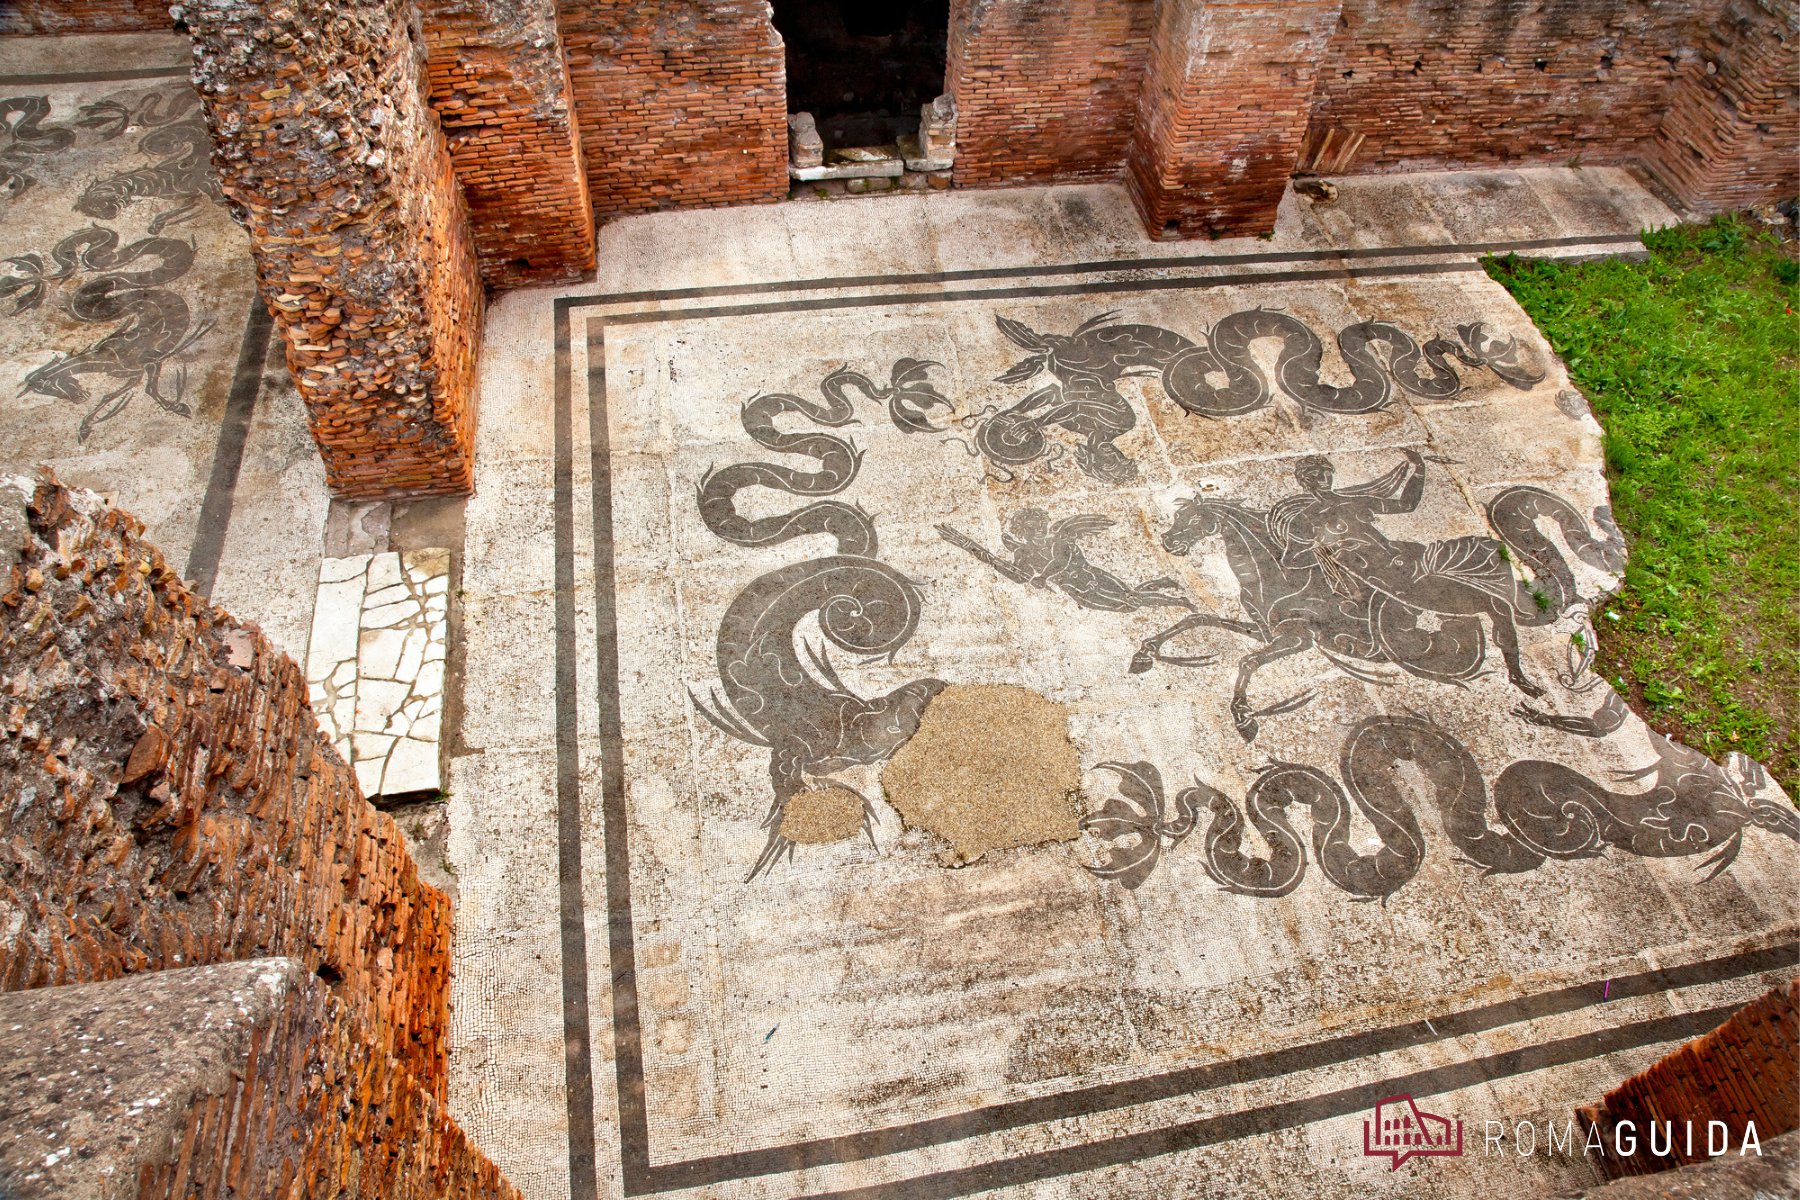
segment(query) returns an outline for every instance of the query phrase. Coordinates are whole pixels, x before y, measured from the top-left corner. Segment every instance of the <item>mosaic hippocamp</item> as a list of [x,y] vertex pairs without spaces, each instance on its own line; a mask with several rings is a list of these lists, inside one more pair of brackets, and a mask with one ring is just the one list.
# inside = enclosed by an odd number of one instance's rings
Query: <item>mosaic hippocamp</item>
[[[1084,610],[1122,612],[1175,607],[1186,615],[1141,645],[1124,670],[1208,666],[1215,654],[1168,652],[1168,643],[1211,628],[1257,643],[1240,658],[1229,711],[1239,736],[1253,742],[1262,722],[1308,705],[1312,690],[1256,708],[1249,690],[1259,667],[1309,649],[1366,683],[1393,683],[1382,664],[1419,679],[1461,686],[1482,674],[1487,658],[1485,618],[1519,702],[1514,717],[1584,739],[1605,737],[1622,726],[1627,711],[1611,689],[1592,714],[1566,716],[1531,705],[1547,691],[1525,671],[1516,630],[1573,618],[1586,628],[1586,651],[1558,681],[1575,692],[1591,691],[1592,634],[1572,570],[1539,522],[1552,523],[1579,560],[1611,574],[1623,569],[1623,540],[1604,506],[1585,514],[1555,494],[1528,485],[1504,488],[1484,506],[1497,537],[1463,536],[1423,545],[1388,538],[1378,519],[1417,509],[1434,456],[1405,448],[1399,464],[1377,480],[1340,486],[1329,458],[1306,455],[1294,467],[1299,491],[1260,511],[1235,500],[1197,495],[1178,504],[1160,546],[1177,558],[1216,538],[1239,582],[1244,619],[1202,611],[1170,575],[1132,584],[1089,560],[1079,544],[1114,525],[1091,512],[1056,518],[1037,506],[1014,512],[998,554],[948,524],[938,534],[1015,584],[1056,589]],[[1169,801],[1158,767],[1147,761],[1097,764],[1120,777],[1119,794],[1082,820],[1083,829],[1112,844],[1094,873],[1134,889],[1210,815],[1201,866],[1223,889],[1248,896],[1283,897],[1300,885],[1310,859],[1288,811],[1310,810],[1312,857],[1330,882],[1359,900],[1385,899],[1419,872],[1427,841],[1392,772],[1406,760],[1425,773],[1458,858],[1490,875],[1532,871],[1549,859],[1593,858],[1609,847],[1658,858],[1706,853],[1714,876],[1731,864],[1752,824],[1800,841],[1795,813],[1760,797],[1762,768],[1735,754],[1728,772],[1698,753],[1651,735],[1657,761],[1620,781],[1651,781],[1645,792],[1615,791],[1562,764],[1525,759],[1502,770],[1489,790],[1468,748],[1425,716],[1374,716],[1357,725],[1340,749],[1341,783],[1316,767],[1271,762],[1239,804],[1199,780]],[[886,762],[918,729],[924,710],[947,682],[921,677],[873,699],[856,695],[835,671],[829,649],[890,663],[918,629],[922,586],[881,560],[873,517],[837,498],[857,479],[864,452],[834,430],[856,422],[852,392],[885,404],[893,426],[908,434],[945,433],[931,415],[956,407],[928,381],[933,362],[903,357],[883,387],[845,366],[820,381],[821,402],[785,393],[755,395],[739,414],[745,433],[766,450],[814,459],[816,470],[752,461],[709,470],[696,486],[699,513],[710,532],[739,546],[769,547],[818,534],[833,538],[835,552],[761,574],[729,602],[716,638],[717,687],[690,700],[706,721],[737,740],[769,750],[773,797],[751,879],[796,848],[780,831],[789,800],[846,767]],[[1343,388],[1319,380],[1323,344],[1295,318],[1260,308],[1224,318],[1199,343],[1151,326],[1085,321],[1071,338],[1039,334],[1005,316],[995,318],[1006,338],[1035,352],[998,380],[1019,384],[1047,370],[1056,381],[1009,408],[963,418],[990,464],[1016,467],[1047,455],[1050,426],[1085,437],[1073,455],[1085,474],[1114,485],[1134,480],[1137,469],[1112,442],[1137,420],[1115,385],[1125,374],[1158,372],[1171,399],[1198,417],[1229,417],[1270,404],[1272,388],[1248,349],[1258,338],[1280,339],[1276,381],[1284,393],[1315,412],[1374,413],[1393,403],[1393,388],[1434,400],[1454,397],[1463,386],[1448,360],[1488,369],[1521,391],[1541,380],[1517,339],[1492,337],[1478,321],[1421,345],[1393,325],[1364,321],[1337,338],[1355,382]],[[752,519],[738,510],[738,493],[761,486],[811,500],[788,512]],[[1381,848],[1360,854],[1349,841],[1354,813],[1373,825]],[[819,427],[784,433],[776,419],[792,413]],[[1267,858],[1244,853],[1248,827],[1270,848]],[[812,616],[827,647],[795,636]],[[865,831],[876,810],[864,799]]]

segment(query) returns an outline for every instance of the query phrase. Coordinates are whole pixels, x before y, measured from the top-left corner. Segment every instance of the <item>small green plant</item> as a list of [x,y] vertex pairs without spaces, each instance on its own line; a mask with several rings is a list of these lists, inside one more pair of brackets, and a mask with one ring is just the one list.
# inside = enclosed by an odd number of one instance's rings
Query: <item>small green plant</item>
[[1709,253],[1740,255],[1747,242],[1742,222],[1730,214],[1719,214],[1708,228],[1708,234],[1700,244],[1700,249]]
[[1513,294],[1559,354],[1605,432],[1603,447],[1614,515],[1630,546],[1623,590],[1605,609],[1593,668],[1617,686],[1659,732],[1697,747],[1730,745],[1764,762],[1791,793],[1800,782],[1800,562],[1800,270],[1793,242],[1783,245],[1735,216],[1644,234],[1650,261],[1569,263],[1510,257],[1486,260],[1487,271]]
[[1534,587],[1531,592],[1533,600],[1539,612],[1548,611],[1551,606],[1550,598],[1540,589]]

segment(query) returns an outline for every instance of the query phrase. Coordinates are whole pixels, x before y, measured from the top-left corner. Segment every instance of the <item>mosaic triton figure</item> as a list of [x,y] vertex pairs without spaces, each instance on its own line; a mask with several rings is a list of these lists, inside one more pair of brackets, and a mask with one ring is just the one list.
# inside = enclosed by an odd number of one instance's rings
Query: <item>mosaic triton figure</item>
[[969,552],[1010,580],[1043,589],[1054,586],[1086,609],[1124,612],[1153,607],[1180,607],[1194,612],[1195,605],[1176,591],[1177,584],[1170,576],[1149,580],[1133,588],[1114,575],[1089,563],[1078,545],[1079,539],[1110,529],[1116,522],[1095,514],[1076,515],[1051,524],[1047,513],[1035,507],[1022,509],[1013,515],[1001,543],[1013,556],[1011,563],[996,555],[951,526],[935,526],[945,540]]
[[1293,711],[1313,699],[1308,691],[1255,711],[1248,701],[1248,687],[1258,667],[1314,647],[1350,675],[1372,682],[1389,682],[1353,663],[1391,663],[1420,678],[1462,686],[1482,672],[1487,654],[1480,616],[1489,617],[1511,683],[1531,698],[1544,692],[1524,674],[1516,628],[1549,624],[1582,601],[1559,549],[1535,528],[1537,519],[1552,518],[1579,557],[1602,571],[1622,568],[1622,540],[1603,507],[1592,514],[1606,540],[1596,538],[1587,520],[1568,503],[1536,487],[1510,486],[1488,503],[1488,515],[1497,531],[1535,578],[1531,583],[1514,576],[1499,539],[1468,535],[1426,545],[1388,540],[1375,523],[1378,516],[1415,510],[1423,493],[1426,456],[1408,449],[1403,465],[1369,483],[1338,489],[1330,461],[1312,455],[1299,461],[1294,472],[1302,490],[1262,513],[1234,501],[1201,497],[1181,502],[1162,544],[1172,554],[1187,555],[1203,538],[1222,537],[1249,621],[1199,612],[1143,643],[1130,665],[1131,673],[1147,672],[1158,662],[1184,666],[1203,665],[1208,659],[1164,656],[1162,645],[1187,630],[1213,626],[1254,638],[1263,645],[1241,658],[1231,707],[1234,723],[1246,742],[1256,737],[1259,718]]

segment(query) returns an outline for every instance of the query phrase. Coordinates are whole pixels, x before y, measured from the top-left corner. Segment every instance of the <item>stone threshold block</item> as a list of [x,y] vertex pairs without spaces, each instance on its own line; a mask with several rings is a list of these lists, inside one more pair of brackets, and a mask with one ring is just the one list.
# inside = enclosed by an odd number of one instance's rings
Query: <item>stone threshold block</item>
[[808,182],[821,180],[887,177],[898,177],[905,171],[905,164],[898,147],[890,146],[851,148],[824,152],[822,165],[807,167],[790,167],[789,174],[794,179]]
[[307,676],[311,703],[323,729],[355,773],[368,798],[441,790],[442,776],[439,748],[448,642],[448,592],[451,551],[437,548],[322,559],[308,658]]
[[[11,1200],[110,1200],[144,1196],[378,1195],[395,1200],[447,1196],[516,1200],[519,1194],[436,1106],[420,1081],[371,1050],[326,984],[293,958],[271,958],[129,976],[108,982],[0,993],[0,1047],[10,1067],[0,1078],[0,1113],[7,1141],[0,1151],[0,1194]],[[355,1184],[341,1192],[343,1166],[350,1155],[360,1160]]]
[[926,173],[951,170],[954,166],[955,158],[953,149],[949,154],[939,157],[928,156],[917,135],[901,135],[897,143],[907,171]]

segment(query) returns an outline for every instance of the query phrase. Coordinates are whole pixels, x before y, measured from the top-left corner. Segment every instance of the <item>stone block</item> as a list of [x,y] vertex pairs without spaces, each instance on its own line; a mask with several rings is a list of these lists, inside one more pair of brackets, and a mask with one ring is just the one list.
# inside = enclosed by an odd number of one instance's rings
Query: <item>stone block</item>
[[954,145],[948,154],[930,154],[922,147],[919,135],[902,135],[898,140],[898,146],[907,170],[915,172],[946,171],[954,166]]
[[917,137],[921,150],[921,157],[932,160],[950,161],[954,159],[956,151],[957,111],[955,99],[951,94],[943,94],[921,107],[921,121]]
[[903,173],[905,166],[898,147],[891,146],[852,148],[825,152],[822,166],[804,168],[792,167],[789,173],[794,179],[805,181],[842,180],[897,177]]
[[802,112],[789,115],[788,121],[788,145],[790,174],[793,170],[818,167],[823,164],[824,147],[811,114]]

